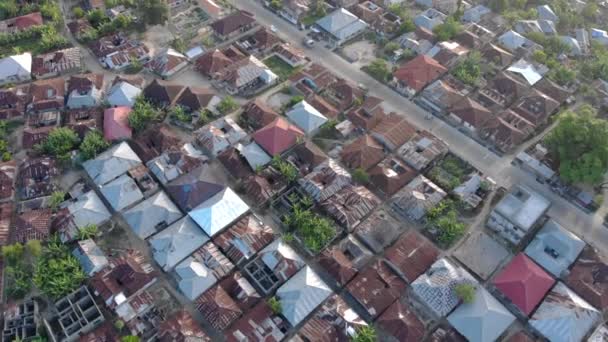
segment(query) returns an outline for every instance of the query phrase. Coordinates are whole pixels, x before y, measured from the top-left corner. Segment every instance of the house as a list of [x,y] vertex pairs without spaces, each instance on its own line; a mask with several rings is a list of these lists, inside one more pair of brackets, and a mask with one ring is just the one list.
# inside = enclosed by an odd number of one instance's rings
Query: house
[[221,88],[225,88],[227,92],[233,95],[238,94],[250,94],[258,91],[262,88],[275,83],[279,77],[271,71],[266,65],[254,56],[250,56],[231,64],[217,74],[214,78],[215,85]]
[[[359,100],[364,102],[360,105],[365,107],[365,102],[370,96],[366,96],[363,89],[347,80],[343,79],[339,79],[330,85],[323,94],[326,99],[340,111],[344,111],[354,106]],[[370,109],[369,103],[367,107],[367,109]]]
[[[28,14],[15,17],[0,21],[0,32],[3,34],[16,34],[28,30],[37,26],[43,25],[43,18],[41,12],[33,12]],[[11,15],[7,13],[9,16]]]
[[416,132],[415,127],[410,124],[403,116],[395,113],[390,113],[388,116],[384,117],[378,125],[371,130],[371,135],[381,143],[384,147],[390,151],[394,150],[405,143],[413,137]]
[[371,183],[386,196],[391,196],[412,180],[417,175],[417,171],[395,157],[389,157],[369,170],[369,178]]
[[263,102],[260,98],[257,98],[245,105],[245,106],[241,115],[240,120],[246,122],[248,127],[253,130],[257,130],[261,128],[266,126],[274,121],[278,117],[278,113]]
[[502,68],[509,66],[513,61],[514,57],[511,53],[496,45],[489,43],[482,52],[482,57],[488,61],[495,64],[497,67]]
[[80,139],[83,139],[89,132],[96,131],[100,131],[103,129],[104,113],[103,108],[97,107],[92,108],[76,109],[69,110],[64,113],[64,126],[71,128],[77,133]]
[[460,285],[464,284],[476,286],[477,282],[465,269],[451,262],[447,258],[442,258],[433,263],[428,270],[414,281],[411,283],[412,291],[424,304],[428,306],[435,315],[439,317],[443,317],[450,313],[460,303],[460,299],[456,293],[455,288]]
[[114,210],[119,212],[130,207],[144,198],[144,195],[134,180],[126,174],[124,174],[102,186],[101,191],[106,200]]
[[329,159],[326,163],[321,164],[315,168],[312,172],[305,177],[298,180],[298,182],[304,191],[308,193],[315,201],[320,202],[324,201],[334,195],[343,188],[351,183],[351,175],[333,160]]
[[169,271],[185,258],[210,240],[200,229],[193,220],[188,217],[184,217],[157,234],[151,237],[148,241],[151,247],[153,256],[158,265],[165,271]]
[[272,31],[264,26],[256,31],[252,34],[241,39],[236,43],[240,48],[252,54],[257,55],[264,56],[268,55],[271,51],[281,43],[281,39],[276,36]]
[[507,249],[483,231],[473,234],[462,243],[452,255],[480,278],[484,280],[489,278],[494,272],[506,259],[512,257]]
[[543,6],[539,6],[535,9],[537,9],[539,19],[552,21],[556,23],[559,21],[559,18],[555,13],[552,8],[548,5],[541,5]]
[[333,293],[333,292],[313,270],[308,266],[306,266],[297,273],[277,290],[276,295],[281,304],[282,310],[282,314],[292,326],[296,326],[301,322]]
[[58,176],[60,172],[56,164],[55,160],[48,157],[41,157],[43,158],[28,159],[19,166],[19,170],[16,189],[18,189],[18,196],[22,201],[49,195],[55,190],[54,177]]
[[448,68],[452,68],[468,54],[469,50],[455,41],[445,41],[435,44],[425,55],[432,58],[440,64]]
[[253,14],[243,11],[237,11],[229,15],[212,23],[210,26],[214,33],[220,40],[224,41],[246,32],[255,27],[256,23]]
[[27,52],[26,53],[10,56],[0,59],[0,85],[11,83],[19,83],[31,80],[31,75],[32,55]]
[[254,141],[271,156],[279,155],[286,151],[296,144],[297,140],[304,136],[304,132],[297,127],[291,124],[282,118],[277,118],[271,123],[265,126],[254,133],[253,136]]
[[57,323],[58,329],[51,329],[54,338],[64,341],[72,342],[80,340],[80,336],[93,330],[105,321],[103,314],[95,302],[93,297],[86,286],[82,286],[64,297],[56,301],[52,310],[57,316],[51,323]]
[[82,71],[82,58],[80,48],[76,47],[72,48],[69,48],[35,56],[32,61],[32,68],[31,66],[32,75],[37,79],[49,78],[71,73],[77,73]]
[[336,341],[340,341],[352,339],[357,333],[359,329],[367,326],[367,324],[338,294],[332,294],[313,314],[299,330],[299,335],[306,341],[321,341],[325,340]]
[[400,271],[408,282],[412,283],[421,276],[434,264],[438,257],[440,252],[434,245],[415,231],[411,230],[403,235],[393,246],[386,250],[385,257],[388,263],[395,269]]
[[4,314],[4,322],[2,334],[2,340],[7,341],[22,340],[30,338],[38,338],[38,326],[40,323],[40,317],[38,303],[33,299],[27,299],[18,304],[13,303],[6,308]]
[[419,319],[417,314],[407,305],[398,300],[393,303],[376,321],[378,326],[392,337],[391,341],[398,341],[409,342],[422,341],[425,333],[425,324]]
[[250,260],[261,250],[274,239],[274,234],[271,227],[267,226],[254,215],[247,215],[236,222],[214,238],[214,242],[232,262],[238,265]]
[[398,91],[407,96],[412,96],[420,91],[433,81],[447,72],[447,68],[442,65],[437,61],[426,55],[420,55],[415,58],[398,67],[393,73],[393,75]]
[[143,78],[136,77],[130,78],[125,78],[121,76],[117,76],[112,83],[110,88],[108,90],[106,99],[111,107],[117,107],[121,106],[132,107],[135,103],[137,97],[141,94],[144,81]]
[[358,36],[367,30],[368,24],[344,8],[339,8],[320,19],[315,23],[318,28],[327,35],[330,44],[334,46],[340,46],[352,39]]
[[230,147],[235,146],[238,142],[246,137],[247,133],[231,118],[221,118],[195,131],[196,138],[200,145],[206,149],[212,156],[216,156]]
[[480,22],[484,18],[492,13],[491,9],[485,6],[480,4],[466,9],[464,11],[461,19],[465,22],[476,23]]
[[247,341],[256,342],[279,342],[282,338],[286,336],[289,326],[287,322],[277,314],[273,313],[269,305],[265,301],[261,301],[247,312],[230,327],[224,333],[225,340],[229,342],[240,342],[244,337]]
[[84,272],[90,277],[104,269],[109,265],[108,259],[99,246],[91,239],[77,241],[77,247],[72,251],[72,255],[78,260]]
[[461,334],[471,342],[480,342],[497,340],[511,324],[515,321],[515,317],[486,290],[482,286],[477,286],[475,295],[472,303],[463,303],[453,312],[447,318],[448,322]]
[[549,70],[546,66],[533,63],[529,62],[524,59],[520,59],[508,68],[506,70],[516,75],[530,86],[535,84],[542,79],[543,75]]
[[559,107],[559,103],[543,93],[535,89],[534,89],[515,103],[512,107],[513,111],[537,127],[541,126],[546,123],[548,119]]
[[35,240],[44,241],[51,235],[52,213],[51,209],[34,209],[17,215],[14,221],[14,224],[12,230],[12,241],[24,244],[31,240]]
[[535,129],[535,125],[518,114],[511,110],[507,110],[500,113],[496,116],[495,120],[491,120],[486,123],[482,133],[491,141],[496,145],[498,149],[504,152],[508,152],[512,150],[517,146],[521,144],[531,136]]
[[449,119],[464,127],[467,131],[474,133],[482,129],[487,121],[492,118],[492,112],[481,104],[470,97],[465,97],[446,110],[449,112]]
[[565,102],[567,102],[572,95],[572,91],[566,88],[559,85],[548,78],[544,78],[534,84],[534,88],[545,94],[556,101],[561,105]]
[[568,36],[560,36],[561,41],[567,46],[568,46],[570,51],[568,52],[568,56],[576,57],[579,56],[583,55],[583,49],[580,45],[578,40],[576,38]]
[[207,291],[197,299],[195,304],[197,309],[206,320],[212,327],[221,331],[228,327],[233,322],[243,313],[236,300],[231,297],[222,286],[215,286]]
[[306,175],[319,165],[327,161],[329,159],[320,148],[310,140],[306,140],[300,144],[296,145],[288,155],[286,159],[298,169],[302,175]]
[[374,128],[384,119],[386,115],[382,106],[382,99],[372,96],[366,96],[361,106],[357,108],[353,108],[347,115],[348,118],[353,124],[362,129],[368,131]]
[[166,228],[171,224],[181,218],[182,214],[165,193],[164,191],[160,191],[147,199],[128,210],[123,214],[125,220],[136,235],[142,239],[145,239],[157,232]]
[[526,35],[534,32],[538,33],[542,33],[546,35],[555,35],[558,33],[554,22],[547,20],[542,20],[519,20],[515,22],[514,29],[517,32],[523,35]]
[[311,63],[302,70],[291,76],[289,80],[291,83],[290,89],[293,93],[301,95],[306,98],[315,93],[319,93],[323,90],[327,88],[333,83],[337,81],[337,77],[323,66],[316,63]]
[[86,18],[80,18],[82,19],[77,19],[69,22],[68,21],[67,26],[72,35],[77,39],[82,40],[85,33],[92,28],[91,24],[89,22]]
[[487,86],[479,91],[476,98],[477,101],[486,108],[499,110],[508,107],[516,101],[527,94],[529,90],[528,86],[517,79],[512,75],[505,72],[501,72],[494,78],[488,82]]
[[211,340],[192,316],[189,312],[184,309],[171,315],[171,317],[162,322],[158,329],[157,337],[160,342],[170,342],[174,341],[179,342],[184,342],[192,340],[203,342],[210,342]]
[[47,138],[49,134],[54,128],[49,126],[44,126],[42,127],[34,127],[36,128],[28,127],[24,128],[22,136],[22,148],[27,149],[31,149],[35,146],[44,142]]
[[453,0],[416,0],[415,3],[423,7],[430,8],[434,8],[443,13],[451,14],[455,12],[458,8],[457,1]]
[[538,143],[534,148],[533,154],[531,155],[524,151],[521,152],[516,155],[514,160],[519,167],[526,171],[531,173],[539,179],[546,181],[553,179],[556,174],[556,172],[548,166],[546,164],[542,159],[547,152],[545,148]]
[[143,96],[149,101],[157,105],[162,106],[168,106],[172,105],[179,96],[184,89],[184,86],[171,83],[154,79],[149,85],[144,88],[143,92]]
[[398,156],[417,171],[421,171],[448,152],[448,145],[428,131],[422,131],[417,133],[409,140],[399,148],[397,152]]
[[125,141],[119,144],[114,146],[100,154],[94,159],[89,160],[83,163],[83,167],[93,182],[99,186],[102,186],[108,183],[114,179],[124,174],[132,168],[141,165],[141,161],[137,155],[133,151]]
[[424,89],[420,95],[421,96],[418,100],[417,104],[429,110],[434,114],[444,114],[446,110],[453,106],[464,98],[461,92],[455,89],[447,82],[441,80],[437,80]]
[[16,161],[13,160],[9,161],[0,163],[0,202],[12,201],[14,199],[15,191],[15,181],[17,177],[17,167]]
[[171,48],[169,48],[164,50],[159,53],[151,60],[145,65],[146,69],[164,79],[170,78],[179,72],[183,69],[188,65],[188,58],[184,55],[177,51]]
[[104,138],[109,141],[123,140],[130,139],[132,135],[132,130],[129,124],[128,118],[131,111],[131,107],[122,106],[120,107],[115,107],[109,108],[104,111],[104,117],[103,121],[104,125],[103,129],[104,131]]
[[147,162],[157,157],[166,152],[170,152],[178,150],[182,150],[188,144],[183,144],[183,142],[169,125],[165,124],[158,125],[153,125],[137,135],[136,138],[131,141],[133,147],[138,155],[141,157],[142,161]]
[[608,305],[608,282],[603,275],[608,267],[604,259],[596,250],[587,245],[580,256],[574,264],[565,280],[568,287],[578,294],[589,303],[593,303],[598,309],[605,309]]
[[350,281],[367,263],[372,257],[372,253],[365,247],[352,235],[348,235],[347,237],[334,246],[324,250],[320,256],[318,261],[320,266],[336,280],[339,285],[344,285]]
[[244,181],[243,186],[246,196],[254,203],[256,207],[262,207],[275,197],[285,190],[288,184],[287,183],[279,172],[273,168],[266,168],[261,173],[248,176]]
[[287,244],[279,238],[260,251],[257,257],[244,266],[244,270],[254,282],[262,291],[265,295],[269,293],[289,279],[306,264],[297,253]]
[[28,112],[43,112],[59,110],[64,107],[65,83],[64,78],[52,78],[54,79],[40,80],[31,83],[30,90],[31,101],[27,106]]
[[197,150],[185,148],[189,144],[185,144],[179,151],[168,151],[163,153],[159,156],[147,162],[146,165],[160,183],[165,185],[183,175],[203,165],[207,161],[207,157]]
[[555,277],[559,278],[565,274],[570,266],[577,258],[585,246],[585,242],[575,235],[564,228],[553,220],[549,220],[543,226],[525,250],[526,254]]
[[292,67],[295,68],[302,66],[309,62],[308,58],[303,51],[292,45],[288,43],[282,43],[275,46],[272,51],[271,56],[275,56],[277,57]]
[[213,173],[212,169],[207,165],[203,165],[169,183],[166,187],[168,193],[179,207],[186,212],[188,212],[217,194],[222,191],[225,187],[221,182]]
[[91,224],[100,226],[110,220],[111,215],[100,198],[95,192],[91,190],[62,205],[66,210],[67,216],[59,228],[57,228],[59,236],[63,242],[71,241],[77,238],[79,230]]
[[351,169],[358,169],[367,170],[374,166],[382,160],[384,156],[384,151],[383,146],[370,136],[368,135],[363,135],[344,147],[340,153],[342,161],[345,165]]
[[125,41],[112,52],[99,59],[101,64],[110,69],[117,71],[123,70],[127,68],[136,60],[145,65],[150,59],[149,51],[148,47],[139,41],[131,40],[133,41]]
[[13,219],[14,205],[12,202],[9,202],[0,204],[0,246],[10,245],[12,223]]
[[250,209],[230,188],[224,188],[213,195],[187,213],[201,228],[208,235],[212,237],[218,233],[231,223],[238,219]]
[[380,200],[373,194],[363,186],[352,186],[348,185],[337,192],[331,197],[320,203],[320,207],[339,224],[345,227],[350,231],[366,216],[377,206],[380,204]]
[[420,175],[413,180],[405,187],[394,195],[391,200],[391,208],[404,219],[408,218],[416,221],[420,220],[426,215],[427,211],[433,208],[437,205],[447,196],[446,192],[422,175]]
[[[236,61],[230,58],[222,51],[218,49],[214,49],[216,50],[209,51],[205,53],[196,60],[196,70],[202,74],[209,77],[213,77],[215,76],[224,69]],[[239,59],[245,57],[243,56],[239,56]]]
[[293,24],[298,24],[303,17],[310,12],[313,4],[312,0],[281,0],[282,5],[278,13],[280,15],[287,20]]
[[215,94],[211,89],[202,87],[197,87],[189,86],[191,87],[186,87],[176,100],[174,104],[176,106],[180,106],[188,112],[201,112],[205,111],[215,113],[216,111],[216,107],[221,101],[220,97]]
[[67,108],[81,108],[94,107],[100,105],[103,92],[103,74],[85,74],[81,75],[71,76],[68,82],[67,97],[66,104]]
[[510,51],[510,52],[514,52],[521,48],[527,49],[532,47],[537,44],[532,41],[518,33],[512,30],[511,30],[502,34],[498,39],[498,43],[504,48]]
[[528,188],[521,185],[516,185],[496,206],[492,211],[488,220],[486,223],[487,227],[496,232],[502,237],[517,245],[531,229],[544,215],[551,205],[550,201],[539,194]]
[[555,280],[538,265],[524,254],[520,253],[512,259],[508,265],[494,278],[493,284],[504,296],[527,316],[531,314],[554,284]]
[[531,318],[529,322],[534,329],[539,332],[546,338],[554,342],[581,341],[602,318],[602,314],[587,302],[581,298],[559,280],[556,285],[550,292]]
[[316,109],[307,102],[305,101],[301,101],[292,107],[285,115],[300,128],[304,132],[309,135],[314,135],[318,131],[320,127],[328,121],[328,119]]
[[371,317],[376,318],[390,306],[395,301],[400,298],[407,285],[384,261],[378,260],[361,272],[352,280],[348,284],[346,288]]
[[18,117],[23,116],[25,112],[26,106],[30,100],[29,89],[29,85],[2,89],[0,91],[0,119],[5,120],[9,120]]
[[370,214],[367,218],[356,227],[355,234],[363,243],[375,253],[381,253],[401,235],[405,229],[405,227],[384,209],[378,209]]
[[431,31],[437,26],[442,24],[447,19],[447,15],[433,8],[428,8],[428,9],[420,13],[414,17],[414,23],[416,27],[423,28],[427,30]]
[[603,324],[599,326],[598,327],[588,339],[587,341],[592,342],[601,342],[607,338],[608,338],[608,327],[605,325],[607,324]]

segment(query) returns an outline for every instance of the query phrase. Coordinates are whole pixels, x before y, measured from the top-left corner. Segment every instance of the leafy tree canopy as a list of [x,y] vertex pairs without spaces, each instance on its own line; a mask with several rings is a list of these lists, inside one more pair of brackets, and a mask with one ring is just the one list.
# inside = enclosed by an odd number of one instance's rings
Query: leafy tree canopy
[[448,17],[444,23],[436,26],[433,30],[433,32],[436,36],[439,41],[444,41],[453,39],[457,35],[462,32],[463,28],[461,24],[456,20],[452,17]]
[[57,157],[64,158],[69,154],[69,152],[76,148],[79,142],[79,138],[75,131],[70,128],[66,127],[61,127],[55,129],[50,132],[46,140],[42,144],[42,148],[44,152],[53,155]]
[[87,133],[82,142],[79,149],[82,155],[85,160],[91,159],[96,157],[98,153],[102,152],[109,147],[109,143],[105,140],[102,134],[98,131],[92,131]]

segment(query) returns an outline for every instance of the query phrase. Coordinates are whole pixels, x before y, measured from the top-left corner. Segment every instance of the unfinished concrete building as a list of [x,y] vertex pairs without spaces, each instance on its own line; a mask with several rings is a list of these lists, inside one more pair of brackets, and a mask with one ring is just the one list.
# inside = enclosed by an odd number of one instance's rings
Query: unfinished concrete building
[[58,317],[55,325],[53,323],[53,333],[58,341],[65,341],[67,342],[78,341],[81,335],[91,331],[105,321],[105,319],[86,286],[83,286],[73,292],[55,302],[55,307]]
[[2,341],[5,342],[21,341],[38,336],[37,329],[39,317],[38,316],[38,304],[33,300],[27,300],[19,305],[8,308],[4,313],[4,327],[2,335]]

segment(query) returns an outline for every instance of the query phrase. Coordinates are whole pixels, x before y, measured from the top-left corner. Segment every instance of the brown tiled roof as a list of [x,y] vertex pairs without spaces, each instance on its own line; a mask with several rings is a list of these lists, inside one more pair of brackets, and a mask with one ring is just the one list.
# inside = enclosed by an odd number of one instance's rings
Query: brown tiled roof
[[238,11],[214,22],[209,26],[218,34],[224,36],[228,35],[256,22],[254,18],[252,14],[242,11]]
[[405,234],[390,248],[386,252],[385,257],[405,275],[406,279],[412,282],[427,270],[436,260],[439,254],[439,250],[430,242],[411,229],[409,232]]
[[425,55],[421,55],[407,62],[394,71],[393,76],[401,82],[405,83],[409,88],[413,89],[417,92],[423,89],[427,85],[439,77],[448,70],[436,60]]
[[467,342],[467,339],[461,336],[457,331],[450,327],[446,327],[440,326],[428,337],[427,341],[430,342]]
[[207,52],[197,59],[196,64],[196,69],[203,74],[207,76],[212,76],[217,73],[221,71],[232,63],[234,62],[221,51],[215,48],[215,50]]
[[15,219],[13,235],[14,236],[13,241],[24,244],[30,240],[38,240],[43,241],[47,239],[51,232],[52,211],[49,209],[35,209],[37,210],[32,210],[19,215]]
[[349,282],[367,263],[373,255],[352,236],[349,236],[330,248],[324,250],[318,260],[319,265],[328,273],[342,286]]
[[99,107],[92,108],[74,109],[68,110],[65,114],[65,126],[69,127],[76,131],[82,140],[89,131],[97,129],[101,131],[103,126],[103,108]]
[[422,341],[425,331],[424,325],[413,311],[400,301],[398,300],[391,305],[378,319],[376,323],[381,329],[388,333],[400,342],[417,342]]
[[366,310],[372,317],[377,317],[395,301],[399,298],[407,286],[405,282],[386,265],[384,261],[379,260],[361,272],[348,284],[346,288],[353,296]]
[[0,201],[12,198],[14,196],[15,182],[17,174],[16,173],[16,163],[15,159],[10,161],[0,163]]
[[157,104],[167,105],[171,105],[178,97],[184,88],[184,86],[167,82],[161,81],[154,79],[143,91],[144,97],[150,101]]
[[103,88],[103,82],[104,78],[103,74],[88,73],[90,74],[73,75],[69,78],[68,83],[68,94],[70,94],[74,91],[83,92],[88,92],[94,89],[99,90]]
[[375,186],[387,196],[391,196],[398,191],[413,179],[417,175],[417,171],[395,157],[389,157],[369,171],[369,176],[371,183]]
[[[268,29],[266,27],[262,27],[262,28],[258,30],[250,36],[253,40],[252,48],[260,50],[266,50],[270,49],[281,42],[280,38],[279,38]],[[251,44],[251,39],[249,41]]]
[[30,127],[26,127],[23,132],[22,139],[22,147],[28,149],[32,148],[36,145],[42,143],[47,138],[49,134],[55,127],[50,126],[34,128]]
[[498,46],[491,44],[489,44],[487,48],[483,51],[482,56],[486,59],[497,64],[497,65],[501,67],[505,67],[511,64],[514,58],[514,56],[509,52],[505,50]]
[[169,126],[165,124],[162,124],[150,127],[138,135],[131,145],[132,147],[144,163],[159,156],[163,153],[169,151],[178,150],[181,146],[181,141],[177,134],[173,132]]
[[226,341],[231,342],[243,342],[243,337],[250,342],[278,342],[282,340],[289,327],[287,322],[283,320],[280,316],[273,314],[269,306],[265,301],[261,301],[231,326],[224,334]]
[[219,154],[217,158],[233,177],[237,179],[246,179],[254,175],[247,163],[237,150],[233,146],[224,151]]
[[504,72],[501,72],[487,84],[486,88],[480,90],[478,97],[482,105],[490,108],[492,103],[495,103],[503,107],[508,107],[516,100],[525,95],[528,91],[528,87],[524,84]]
[[356,99],[363,99],[365,93],[362,89],[348,81],[344,79],[338,79],[338,81],[331,85],[328,89],[331,91],[338,108],[343,111],[351,107],[354,103]]
[[566,280],[566,284],[584,299],[602,310],[608,308],[608,262],[600,256],[592,247],[587,246],[583,251],[581,255],[572,268]]
[[366,170],[380,162],[384,157],[384,150],[381,144],[377,142],[374,138],[366,134],[357,139],[345,146],[341,152],[341,158],[343,163],[348,167],[352,169],[360,168]]
[[545,122],[551,114],[555,112],[559,107],[559,103],[538,90],[534,89],[532,91],[527,93],[527,95],[516,102],[516,103],[512,108],[512,110],[535,125],[539,125]]
[[31,105],[33,110],[45,110],[62,108],[64,104],[65,88],[65,82],[63,78],[52,78],[54,79],[39,80],[32,83],[30,87],[30,93],[32,100]]
[[320,204],[321,208],[336,220],[340,224],[350,230],[351,230],[366,216],[377,206],[380,204],[380,200],[366,188],[362,186],[346,186],[329,198]]
[[14,205],[10,202],[0,204],[0,247],[10,244],[11,232]]
[[216,243],[225,254],[229,258],[236,264],[249,260],[259,251],[274,239],[274,235],[272,229],[252,215],[249,215],[244,217],[213,239],[214,243]]
[[25,111],[26,107],[30,100],[29,89],[30,85],[20,85],[20,86],[8,89],[0,89],[0,119],[11,119],[23,115]]
[[566,101],[568,97],[572,95],[572,92],[560,86],[554,82],[549,79],[545,77],[535,84],[534,88],[547,95],[556,101],[561,104]]
[[412,138],[416,132],[416,129],[402,116],[395,113],[391,113],[382,120],[372,131],[372,136],[380,140],[387,148],[391,150],[399,147]]
[[125,82],[142,89],[145,83],[145,79],[142,77],[138,75],[117,75],[113,80],[111,84],[113,86],[121,82]]
[[186,87],[177,99],[174,105],[180,105],[190,109],[194,111],[207,107],[214,96],[216,96],[214,92],[211,89],[202,87]]
[[514,147],[524,142],[534,131],[535,125],[511,110],[508,110],[501,113],[493,120],[486,122],[484,130],[495,143],[501,151],[506,152],[510,150]]
[[278,115],[279,114],[263,102],[260,98],[256,98],[256,99],[250,102],[245,106],[242,114],[241,115],[245,117],[247,121],[253,130],[259,129],[271,123],[275,120]]
[[182,309],[160,324],[158,332],[158,336],[159,342],[186,342],[193,341],[202,342],[211,341],[211,340],[188,312]]
[[19,172],[17,184],[17,188],[21,199],[29,199],[38,197],[48,195],[54,190],[54,186],[52,182],[53,177],[58,175],[59,171],[54,160],[45,156],[44,158],[29,159],[19,166]]
[[312,316],[300,330],[299,334],[304,337],[307,341],[322,341],[326,342],[335,341],[351,341],[352,339],[349,334],[349,330],[356,330],[368,324],[364,320],[354,314],[354,310],[338,295],[334,294],[326,300],[323,304]]
[[219,285],[231,298],[235,300],[236,304],[245,312],[256,304],[261,298],[261,297],[251,284],[248,279],[244,277],[240,272],[236,271],[228,276],[219,283]]
[[145,259],[141,252],[132,250],[126,251],[128,252],[110,259],[110,266],[95,274],[91,279],[91,285],[95,292],[105,301],[122,292],[127,299],[135,294],[147,285],[155,281],[157,273],[154,269]]
[[458,117],[465,122],[477,129],[482,128],[486,121],[490,119],[492,115],[491,111],[483,106],[479,103],[469,97],[466,97],[448,109],[450,113]]
[[221,331],[226,328],[242,314],[242,312],[238,305],[222,287],[218,284],[217,284],[202,295],[195,301],[196,308],[206,320],[210,323],[212,327]]
[[302,163],[308,166],[308,169],[311,170],[322,163],[326,161],[328,158],[322,150],[315,144],[309,140],[305,140],[303,143],[299,144],[294,147],[292,155],[298,159]]
[[317,94],[314,94],[306,101],[321,113],[325,116],[330,119],[337,119],[339,112],[333,105]]
[[370,130],[374,128],[384,119],[386,115],[382,106],[381,107],[382,100],[379,98],[371,96],[367,96],[364,102],[361,107],[352,109],[347,115],[350,121],[355,125],[365,130]]

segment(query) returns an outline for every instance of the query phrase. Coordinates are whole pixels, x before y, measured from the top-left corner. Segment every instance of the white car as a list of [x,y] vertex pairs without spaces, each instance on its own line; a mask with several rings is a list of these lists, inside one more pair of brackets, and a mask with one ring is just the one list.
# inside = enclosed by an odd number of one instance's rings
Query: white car
[[275,33],[277,32],[277,28],[273,25],[271,25],[270,28],[271,31]]

